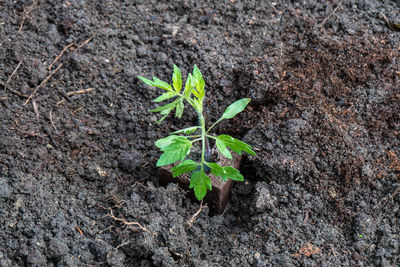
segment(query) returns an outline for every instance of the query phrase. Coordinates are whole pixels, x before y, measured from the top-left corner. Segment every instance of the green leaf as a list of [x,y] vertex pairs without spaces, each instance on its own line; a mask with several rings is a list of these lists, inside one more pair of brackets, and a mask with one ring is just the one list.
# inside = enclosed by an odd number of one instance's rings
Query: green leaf
[[172,79],[173,81],[173,86],[177,93],[179,93],[182,87],[182,83],[181,72],[179,68],[175,65],[174,66],[174,70]]
[[176,138],[172,139],[172,141],[166,146],[161,147],[160,150],[162,151],[166,151],[183,150],[190,149],[192,142],[185,137],[183,136],[176,136]]
[[186,81],[185,86],[184,92],[183,94],[188,98],[190,98],[190,96],[194,88],[193,79],[192,75],[189,72],[189,74]]
[[203,199],[207,192],[207,189],[212,190],[212,188],[211,179],[203,172],[205,171],[197,171],[192,173],[189,188],[193,188],[196,198],[199,200]]
[[153,77],[153,86],[169,91],[172,91],[172,86],[167,83],[155,77]]
[[206,162],[205,164],[211,169],[211,173],[216,176],[222,176],[224,174],[224,170],[223,169],[219,164],[210,162]]
[[177,95],[177,93],[175,92],[171,92],[173,91],[164,93],[152,101],[155,102],[160,102],[171,98]]
[[161,112],[165,110],[169,110],[167,109],[171,110],[175,107],[176,103],[176,101],[174,101],[172,102],[162,106],[158,107],[155,109],[150,110],[150,112]]
[[156,124],[160,124],[169,114],[171,110],[170,110],[165,114],[164,115],[164,116],[156,122],[154,123]]
[[137,76],[137,78],[138,78],[147,85],[151,86],[155,86],[153,82],[153,81],[150,80],[146,78],[141,76]]
[[172,86],[167,83],[155,77],[153,77],[153,81],[150,80],[141,76],[137,76],[138,78],[146,84],[150,86],[154,86],[168,91],[172,91]]
[[181,100],[177,102],[176,108],[176,112],[175,117],[180,118],[182,117],[184,108],[183,99],[182,97]]
[[170,135],[168,136],[160,139],[155,142],[155,146],[159,148],[162,148],[168,146],[176,139],[180,138],[181,136],[174,135]]
[[212,163],[206,162],[205,164],[211,169],[211,173],[216,176],[219,176],[223,178],[223,180],[226,180],[230,178],[230,179],[238,181],[243,181],[244,179],[243,175],[236,169],[230,166],[225,166],[223,167],[219,165],[216,163]]
[[149,111],[152,112],[160,112],[161,115],[164,115],[160,120],[155,123],[156,124],[158,124],[162,122],[176,106],[177,104],[182,98],[177,98],[172,102],[165,105]]
[[201,73],[197,66],[198,65],[194,65],[193,74],[193,78],[195,86],[197,90],[197,92],[192,92],[200,99],[202,99],[204,97],[205,93],[204,86],[205,88],[205,82]]
[[232,159],[232,156],[230,152],[227,148],[225,143],[224,142],[224,141],[217,139],[216,140],[216,144],[217,148],[226,158],[231,159]]
[[192,93],[199,99],[201,99],[201,96],[199,92],[194,89],[193,88]]
[[226,109],[221,118],[222,119],[228,119],[232,118],[245,109],[245,108],[250,101],[250,98],[244,98],[235,102],[226,108]]
[[192,144],[192,142],[185,138],[181,136],[178,137],[180,138],[174,138],[171,143],[167,146],[162,147],[160,150],[164,152],[160,157],[156,164],[158,167],[168,165],[182,160],[189,154]]
[[179,134],[177,133],[189,134],[194,132],[201,127],[197,126],[192,126],[194,127],[190,127],[179,130],[171,133],[172,134]]
[[230,166],[225,166],[221,168],[223,168],[224,173],[225,174],[221,175],[225,181],[226,180],[229,178],[233,180],[240,181],[244,181],[244,178],[242,174],[236,169]]
[[192,171],[196,169],[198,165],[197,163],[192,160],[185,160],[176,166],[171,169],[171,170],[173,173],[173,177],[176,177],[184,173],[187,173]]
[[216,138],[217,147],[225,157],[226,155],[221,150],[218,146],[219,143],[221,147],[227,146],[233,151],[241,155],[242,150],[243,151],[254,156],[257,154],[253,151],[251,146],[243,142],[228,135],[221,135]]

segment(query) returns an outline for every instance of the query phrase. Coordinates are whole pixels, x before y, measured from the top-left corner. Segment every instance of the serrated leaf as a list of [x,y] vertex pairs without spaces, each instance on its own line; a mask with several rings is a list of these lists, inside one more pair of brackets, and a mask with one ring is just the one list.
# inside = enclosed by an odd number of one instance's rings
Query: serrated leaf
[[168,92],[164,93],[152,101],[155,102],[160,102],[171,98],[177,95],[177,93],[175,92]]
[[186,81],[185,86],[184,92],[183,94],[188,98],[189,98],[191,94],[193,89],[194,89],[193,78],[191,74],[189,72],[189,74]]
[[229,178],[236,181],[244,181],[244,178],[242,174],[236,169],[230,166],[225,166],[223,167],[222,167],[224,172],[222,176],[224,180],[227,180]]
[[175,91],[179,93],[182,87],[182,81],[181,72],[179,68],[175,65],[174,66],[174,70],[172,79],[173,81],[173,86],[175,90]]
[[180,118],[182,117],[184,108],[183,100],[181,97],[181,100],[177,102],[176,108],[176,112],[175,117]]
[[160,124],[164,119],[165,121],[165,119],[169,114],[171,110],[169,110],[168,113],[167,113],[161,118],[156,122],[153,124]]
[[162,111],[170,109],[171,110],[175,107],[176,103],[174,100],[173,102],[171,102],[165,105],[158,107],[154,109],[150,110],[150,112],[162,112]]
[[211,173],[216,176],[222,176],[224,174],[224,170],[223,169],[219,164],[210,162],[206,162],[205,164],[211,169]]
[[197,90],[193,88],[192,93],[199,99],[201,99],[201,95],[200,94]]
[[244,98],[235,102],[226,108],[226,109],[221,118],[222,119],[228,119],[232,118],[242,111],[243,111],[250,101],[250,98]]
[[180,138],[181,136],[174,135],[170,135],[168,136],[160,139],[155,142],[155,146],[159,148],[162,148],[168,146],[176,139]]
[[178,136],[178,138],[173,139],[171,143],[167,146],[160,148],[160,150],[165,152],[166,151],[182,150],[186,150],[186,147],[190,148],[192,144],[193,143],[186,138],[182,136]]
[[161,149],[164,153],[162,154],[157,162],[157,166],[163,166],[171,164],[182,160],[189,154],[192,144],[192,142],[185,138],[181,136],[178,137],[180,138],[177,138],[173,139],[171,143],[167,146],[161,148]]
[[137,76],[138,80],[139,79],[147,85],[151,86],[155,86],[154,85],[153,81],[150,80],[146,78],[141,76]]
[[174,163],[183,159],[186,155],[187,154],[183,155],[182,152],[183,151],[167,151],[162,154],[157,162],[156,166],[158,167],[168,165]]
[[190,127],[179,130],[171,133],[172,134],[176,134],[180,133],[185,134],[189,134],[194,132],[201,127],[197,126],[192,126],[194,127]]
[[[200,99],[202,99],[204,97],[205,93],[204,86],[205,88],[205,82],[201,73],[197,66],[198,65],[194,65],[193,74],[193,78],[195,86],[197,90],[197,92],[192,92]],[[198,93],[198,94],[195,93],[199,92]]]
[[226,158],[231,159],[232,159],[232,156],[230,152],[227,148],[225,143],[224,142],[224,141],[217,139],[216,140],[216,144],[217,148]]
[[181,98],[178,98],[171,102],[163,106],[161,106],[155,109],[149,111],[152,112],[160,112],[161,115],[164,115],[160,120],[155,123],[156,124],[158,124],[162,122],[176,106],[178,102]]
[[171,169],[171,170],[173,173],[173,177],[176,177],[184,173],[187,173],[192,171],[196,169],[198,165],[197,163],[192,160],[185,160],[176,166]]
[[240,172],[240,171],[230,166],[221,166],[216,163],[212,163],[206,162],[206,165],[211,168],[211,173],[216,176],[219,176],[223,178],[223,180],[226,180],[230,178],[230,179],[238,181],[243,181],[244,179],[243,175]]
[[189,188],[193,188],[196,198],[199,200],[203,199],[207,192],[207,187],[210,191],[212,189],[211,180],[204,172],[205,171],[194,171],[191,176]]
[[172,89],[171,85],[155,77],[153,77],[153,86],[169,91],[172,91]]
[[217,137],[217,147],[218,149],[218,144],[219,142],[221,146],[224,146],[220,143],[223,143],[226,148],[226,146],[228,147],[233,151],[241,155],[242,150],[243,151],[254,156],[256,156],[256,153],[253,151],[251,146],[243,142],[228,135],[221,135]]

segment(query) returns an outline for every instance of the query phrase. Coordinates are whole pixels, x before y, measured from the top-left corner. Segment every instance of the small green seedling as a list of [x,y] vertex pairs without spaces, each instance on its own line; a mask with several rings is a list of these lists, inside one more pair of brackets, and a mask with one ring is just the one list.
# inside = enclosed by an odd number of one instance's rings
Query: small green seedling
[[[168,100],[173,100],[165,105],[149,111],[154,112],[159,112],[162,116],[160,120],[155,123],[161,123],[174,109],[176,118],[181,118],[184,112],[184,103],[187,102],[197,113],[199,121],[199,126],[193,126],[173,132],[167,137],[158,140],[154,143],[163,153],[157,162],[157,166],[165,166],[179,161],[181,162],[170,170],[173,172],[173,178],[185,173],[191,173],[190,185],[189,188],[193,188],[197,199],[200,200],[204,198],[208,190],[212,190],[212,185],[210,177],[206,173],[207,170],[211,170],[211,173],[216,176],[220,176],[224,180],[230,179],[238,181],[243,181],[244,177],[238,170],[230,166],[221,166],[217,163],[211,162],[207,154],[208,138],[215,140],[216,146],[222,155],[229,159],[232,159],[232,155],[228,148],[240,155],[243,151],[252,155],[256,155],[251,146],[243,142],[228,135],[223,134],[218,136],[211,135],[210,131],[216,124],[225,119],[230,119],[245,109],[250,100],[249,98],[244,98],[239,100],[228,106],[220,119],[219,119],[207,129],[203,113],[203,102],[205,95],[205,82],[201,73],[197,66],[194,65],[193,73],[188,75],[183,89],[182,79],[180,70],[175,64],[172,79],[172,86],[154,76],[152,81],[140,76],[137,77],[147,85],[157,87],[166,91],[154,100],[154,102],[160,102]],[[201,158],[197,161],[187,158],[191,151],[192,146],[195,142],[199,142],[201,146]]]

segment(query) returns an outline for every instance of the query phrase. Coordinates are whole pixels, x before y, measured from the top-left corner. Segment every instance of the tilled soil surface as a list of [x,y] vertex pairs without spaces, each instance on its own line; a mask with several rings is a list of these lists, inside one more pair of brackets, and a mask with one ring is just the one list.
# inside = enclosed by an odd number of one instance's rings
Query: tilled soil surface
[[[76,1],[17,1],[0,1],[0,266],[400,266],[400,33],[393,24],[399,23],[400,2],[387,0],[277,1],[228,0],[224,1]],[[209,122],[217,119],[228,104],[243,97],[250,97],[252,101],[247,109],[235,119],[225,121],[216,128],[216,133],[226,133],[243,139],[254,147],[258,157],[246,157],[242,169],[247,181],[234,185],[229,206],[221,216],[208,216],[208,207],[204,207],[196,218],[191,218],[199,210],[199,203],[190,202],[176,185],[158,187],[155,163],[160,154],[153,142],[172,131],[196,123],[195,114],[189,111],[181,122],[171,116],[161,125],[153,125],[158,118],[147,110],[156,106],[151,102],[160,92],[141,84],[135,76],[157,77],[170,82],[173,64],[182,68],[184,78],[196,63],[205,76],[207,89],[206,111]]]

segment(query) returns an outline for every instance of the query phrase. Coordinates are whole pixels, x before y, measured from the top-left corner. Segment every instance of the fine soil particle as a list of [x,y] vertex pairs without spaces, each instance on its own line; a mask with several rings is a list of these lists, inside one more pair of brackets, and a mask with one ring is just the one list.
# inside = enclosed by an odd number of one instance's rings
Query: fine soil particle
[[[399,33],[388,26],[388,22],[398,24],[400,5],[398,1],[358,0],[336,1],[290,0],[276,1],[229,0],[221,1],[49,1],[43,0],[4,1],[0,5],[0,266],[400,266],[400,94]],[[156,126],[157,117],[147,111],[155,106],[151,101],[161,92],[141,84],[136,75],[155,76],[170,82],[173,63],[181,67],[184,78],[196,63],[206,79],[206,116],[211,123],[219,118],[228,104],[246,96],[252,99],[248,108],[234,119],[222,121],[215,129],[216,133],[228,133],[252,145],[257,154],[244,159],[242,172],[247,180],[234,185],[228,207],[221,216],[209,216],[209,207],[203,206],[199,213],[199,204],[189,201],[175,184],[158,187],[155,163],[160,154],[153,142],[173,131],[196,123],[195,114],[189,110],[181,121],[171,117]]]

